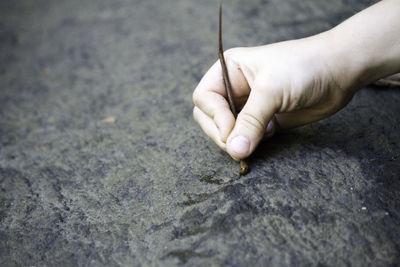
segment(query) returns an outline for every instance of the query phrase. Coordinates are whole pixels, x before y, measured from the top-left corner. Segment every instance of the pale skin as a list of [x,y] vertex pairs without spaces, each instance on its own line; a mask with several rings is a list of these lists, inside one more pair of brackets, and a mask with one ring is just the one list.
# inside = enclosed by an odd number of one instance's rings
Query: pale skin
[[333,114],[345,106],[351,99],[357,90],[381,78],[400,72],[400,0],[384,0],[355,15],[331,30],[307,38],[254,47],[229,49],[224,53],[232,86],[234,102],[239,112],[236,122],[226,99],[226,92],[223,82],[220,62],[216,62],[204,76],[193,93],[194,108],[193,113],[195,119],[207,135],[223,150],[237,160],[246,158],[252,154],[262,139],[270,137],[279,129],[293,128],[323,119]]

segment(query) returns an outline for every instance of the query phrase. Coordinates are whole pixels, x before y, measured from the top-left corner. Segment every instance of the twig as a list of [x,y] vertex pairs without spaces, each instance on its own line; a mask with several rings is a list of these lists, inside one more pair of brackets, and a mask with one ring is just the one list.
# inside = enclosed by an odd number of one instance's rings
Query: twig
[[[223,78],[228,98],[229,105],[232,113],[233,114],[235,119],[236,119],[238,114],[237,113],[233,100],[232,89],[224,56],[224,54],[222,40],[222,0],[220,0],[219,13],[219,22],[218,43],[218,55],[221,65],[223,74]],[[240,164],[240,175],[246,175],[249,171],[249,167],[246,161],[241,159]]]
[[236,120],[237,114],[235,106],[233,100],[231,85],[227,68],[224,56],[222,37],[222,0],[220,0],[219,13],[219,23],[218,44],[218,55],[221,65],[223,74],[223,78],[225,85],[225,86],[227,93],[229,105],[232,112]]

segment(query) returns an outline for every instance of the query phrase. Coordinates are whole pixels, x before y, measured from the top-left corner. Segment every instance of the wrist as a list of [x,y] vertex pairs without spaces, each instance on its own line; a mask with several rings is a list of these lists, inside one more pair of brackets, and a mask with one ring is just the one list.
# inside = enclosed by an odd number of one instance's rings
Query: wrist
[[399,41],[400,31],[398,26],[400,26],[400,20],[398,14],[400,10],[400,2],[387,0],[389,1],[382,1],[359,13],[332,29],[322,34],[325,41],[325,46],[328,54],[329,62],[340,86],[344,89],[354,91],[381,78],[395,73],[400,72],[400,48]]
[[380,75],[374,70],[379,70],[378,62],[373,62],[369,57],[364,54],[362,50],[356,48],[350,44],[348,38],[336,28],[330,30],[321,34],[324,43],[325,59],[330,75],[340,89],[347,92],[354,92],[373,81],[374,79],[378,79]]

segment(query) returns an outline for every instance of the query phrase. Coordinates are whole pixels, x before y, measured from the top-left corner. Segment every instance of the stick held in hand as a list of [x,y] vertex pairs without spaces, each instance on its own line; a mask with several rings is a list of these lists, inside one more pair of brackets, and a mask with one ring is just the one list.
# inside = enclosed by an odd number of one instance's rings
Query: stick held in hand
[[[237,118],[237,113],[233,100],[232,89],[226,64],[225,60],[224,55],[222,40],[222,0],[220,0],[219,11],[219,22],[218,43],[218,56],[221,64],[224,82],[228,98],[229,105],[232,113],[233,114],[235,119]],[[240,164],[240,172],[239,170],[240,175],[246,175],[249,171],[249,167],[246,161],[241,159]]]

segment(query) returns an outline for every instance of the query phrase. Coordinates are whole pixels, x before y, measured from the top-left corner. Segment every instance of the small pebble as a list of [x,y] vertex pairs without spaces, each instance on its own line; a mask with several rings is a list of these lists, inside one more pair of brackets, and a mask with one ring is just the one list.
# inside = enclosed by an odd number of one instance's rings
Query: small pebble
[[366,210],[368,209],[364,206],[360,209],[365,210]]
[[112,116],[110,117],[108,117],[102,120],[103,123],[114,124],[116,122],[116,118]]

